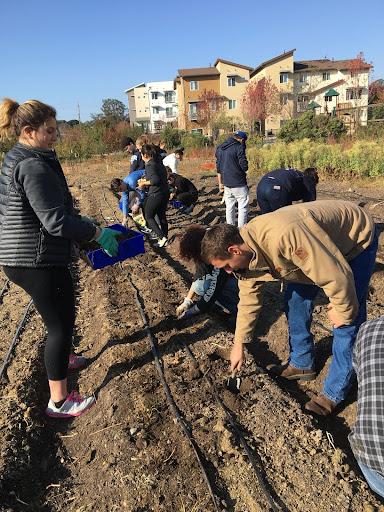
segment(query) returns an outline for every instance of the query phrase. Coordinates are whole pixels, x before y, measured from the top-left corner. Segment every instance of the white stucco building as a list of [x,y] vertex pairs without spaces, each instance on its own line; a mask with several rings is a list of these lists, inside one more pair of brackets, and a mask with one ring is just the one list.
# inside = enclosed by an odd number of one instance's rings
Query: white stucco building
[[124,91],[128,96],[128,104],[129,106],[131,125],[142,125],[146,131],[153,133],[160,131],[166,123],[173,123],[177,121],[178,111],[177,93],[174,89],[174,83],[171,79],[170,81],[162,81],[143,83],[128,89]]

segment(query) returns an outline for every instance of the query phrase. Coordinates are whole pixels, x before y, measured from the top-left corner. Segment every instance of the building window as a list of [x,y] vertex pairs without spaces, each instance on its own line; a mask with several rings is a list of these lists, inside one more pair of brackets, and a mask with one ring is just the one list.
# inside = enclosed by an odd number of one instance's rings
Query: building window
[[158,92],[152,92],[151,95],[152,100],[157,100],[158,98]]
[[152,110],[153,114],[158,114],[159,112],[159,107],[153,107]]
[[236,100],[229,100],[228,103],[228,108],[229,110],[237,108],[236,107]]
[[172,91],[166,91],[165,94],[165,103],[173,103],[174,101],[174,92]]
[[306,103],[308,102],[309,98],[307,95],[301,95],[299,96],[298,97],[298,102],[301,103],[305,102]]
[[190,103],[189,108],[190,113],[192,114],[196,114],[197,112],[197,103]]
[[281,106],[284,106],[288,104],[289,99],[289,95],[287,94],[281,94],[280,97],[280,102]]
[[353,88],[346,90],[346,100],[353,100],[360,99],[362,94],[362,88],[356,88],[358,89]]
[[198,81],[191,81],[190,84],[190,90],[193,91],[197,91],[198,89]]
[[197,129],[192,129],[191,132],[195,134],[203,134],[203,129],[199,128],[195,128]]
[[173,117],[173,108],[171,107],[167,107],[166,110],[166,117],[168,118]]
[[234,76],[232,76],[227,78],[227,82],[229,87],[234,87],[236,84],[236,80]]
[[289,79],[288,73],[286,72],[281,72],[280,75],[280,83],[288,83]]
[[322,77],[323,75],[323,81],[331,80],[330,79],[330,72],[323,72]]
[[299,78],[300,83],[306,83],[307,81],[307,73],[300,73]]

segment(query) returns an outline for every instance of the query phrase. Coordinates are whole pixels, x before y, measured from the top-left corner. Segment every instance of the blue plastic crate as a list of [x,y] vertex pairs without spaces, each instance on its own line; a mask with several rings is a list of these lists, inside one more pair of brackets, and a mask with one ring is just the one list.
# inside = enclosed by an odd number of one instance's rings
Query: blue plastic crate
[[114,224],[107,227],[125,233],[132,233],[135,235],[130,238],[119,242],[119,246],[118,255],[114,257],[111,257],[106,254],[103,249],[99,249],[87,252],[87,256],[91,264],[93,269],[100,269],[117,263],[140,254],[145,253],[144,240],[144,235],[136,231],[128,229],[119,224]]
[[173,207],[176,208],[180,208],[184,206],[184,205],[181,201],[175,200],[171,200],[170,202]]

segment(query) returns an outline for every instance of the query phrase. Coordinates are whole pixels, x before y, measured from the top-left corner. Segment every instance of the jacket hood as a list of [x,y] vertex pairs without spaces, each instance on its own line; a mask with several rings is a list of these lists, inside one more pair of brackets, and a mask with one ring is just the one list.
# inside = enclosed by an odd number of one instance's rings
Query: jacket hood
[[225,142],[220,145],[222,146],[220,146],[222,150],[226,150],[227,148],[236,144],[242,144],[234,138],[233,137],[229,137]]

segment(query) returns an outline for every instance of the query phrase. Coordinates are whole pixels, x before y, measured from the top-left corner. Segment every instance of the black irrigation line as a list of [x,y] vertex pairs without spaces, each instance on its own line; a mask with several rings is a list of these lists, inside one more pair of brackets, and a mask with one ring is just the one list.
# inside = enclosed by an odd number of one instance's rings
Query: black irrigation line
[[[162,363],[160,359],[157,347],[157,341],[150,328],[148,322],[143,305],[143,300],[141,297],[138,289],[129,275],[125,272],[121,263],[119,263],[120,270],[126,275],[134,291],[136,301],[142,320],[144,329],[150,342],[150,347],[154,358],[154,362],[170,408],[181,428],[184,434],[187,438],[195,455],[197,461],[206,483],[216,512],[220,512],[215,494],[206,469],[204,464],[204,460],[201,451],[192,435],[190,428],[182,416],[175,402],[168,384],[165,378]],[[105,202],[114,213],[115,220],[117,220],[116,212],[114,211],[106,198],[104,188],[102,188],[103,196]],[[99,208],[102,218],[106,220],[101,208]]]
[[2,379],[3,375],[8,364],[12,353],[15,346],[23,329],[27,319],[28,314],[33,304],[31,299],[26,307],[22,318],[18,325],[14,336],[9,347],[0,369],[0,380]]
[[[151,349],[156,367],[168,401],[171,409],[181,426],[191,445],[203,474],[216,510],[218,510],[215,496],[198,446],[191,433],[190,428],[180,414],[164,376],[163,368],[159,356],[157,346],[157,341],[150,329],[143,305],[143,301],[136,286],[130,276],[126,274],[135,294],[135,299],[139,309],[145,331],[150,342]],[[232,414],[226,406],[220,396],[216,386],[212,380],[208,375],[203,373],[199,367],[204,378],[213,390],[213,396],[226,415],[227,419],[245,452],[248,459],[255,473],[260,486],[273,512],[279,512],[286,509],[277,505],[276,501],[282,502],[279,497],[273,498],[271,493],[268,488],[269,485],[265,478],[263,471],[261,470],[254,454],[240,430]],[[198,361],[188,345],[182,341],[180,342],[193,362],[199,366]],[[115,220],[117,220],[116,212],[111,206],[106,197],[104,189],[102,187],[103,197],[105,202],[114,213]],[[122,271],[124,271],[121,262],[119,265]],[[105,219],[104,215],[101,216]]]
[[7,279],[4,285],[0,291],[0,304],[1,304],[3,297],[9,288],[10,283],[9,279]]

